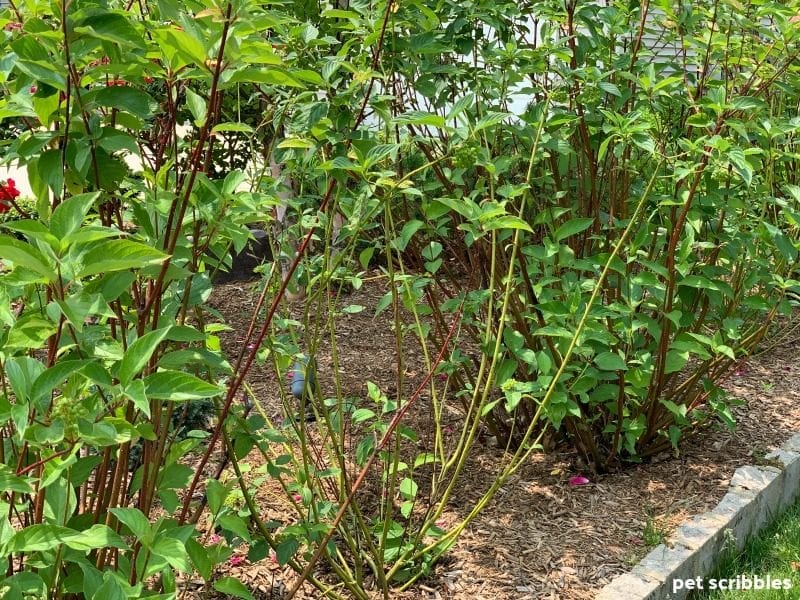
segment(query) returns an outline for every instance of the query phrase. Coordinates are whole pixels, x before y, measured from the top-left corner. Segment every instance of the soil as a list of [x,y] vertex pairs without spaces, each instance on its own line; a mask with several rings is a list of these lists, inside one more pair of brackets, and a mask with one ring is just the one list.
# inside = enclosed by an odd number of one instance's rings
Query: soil
[[[718,425],[681,444],[680,451],[600,477],[576,470],[577,456],[564,448],[535,456],[503,487],[436,568],[434,575],[407,592],[392,594],[393,598],[496,600],[548,599],[579,600],[592,598],[602,586],[629,569],[655,545],[666,539],[683,520],[713,508],[726,492],[732,474],[738,466],[758,463],[800,428],[800,369],[796,336],[772,341],[773,349],[742,361],[722,386],[742,404],[733,409],[737,424],[735,431]],[[398,359],[389,311],[373,319],[378,301],[387,291],[378,277],[342,299],[344,304],[364,306],[363,311],[337,317],[340,382],[345,396],[364,396],[367,379],[376,383],[390,396],[396,393]],[[257,294],[252,284],[238,282],[217,286],[209,304],[224,315],[232,330],[221,335],[223,347],[230,352],[240,350]],[[256,598],[280,597],[278,591],[293,584],[296,576],[269,557],[252,564],[246,560],[246,549],[240,548],[220,575],[235,575],[252,589]],[[463,516],[491,481],[500,451],[483,443],[477,449],[445,517],[443,527]],[[268,367],[255,365],[247,380],[270,418],[281,419],[279,386],[287,386]],[[290,509],[279,488],[268,481],[256,496],[267,517],[279,519]],[[416,387],[425,374],[422,357],[412,346],[402,359],[405,394]],[[316,352],[321,387],[332,386],[330,349],[323,345]],[[315,312],[302,304],[282,307],[282,315],[301,319],[306,311]],[[590,481],[580,486],[569,485],[569,478],[584,474]],[[307,584],[297,597],[318,597],[312,587]],[[416,413],[411,419],[425,419],[426,415]]]

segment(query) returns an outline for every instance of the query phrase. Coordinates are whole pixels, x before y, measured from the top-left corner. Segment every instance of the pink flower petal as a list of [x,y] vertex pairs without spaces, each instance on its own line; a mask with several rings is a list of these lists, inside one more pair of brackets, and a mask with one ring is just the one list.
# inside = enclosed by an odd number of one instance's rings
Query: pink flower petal
[[237,566],[245,562],[245,558],[242,556],[237,555],[233,555],[229,560],[230,565],[233,566]]
[[585,485],[591,482],[589,479],[581,475],[577,475],[570,478],[568,482],[570,486],[576,486]]

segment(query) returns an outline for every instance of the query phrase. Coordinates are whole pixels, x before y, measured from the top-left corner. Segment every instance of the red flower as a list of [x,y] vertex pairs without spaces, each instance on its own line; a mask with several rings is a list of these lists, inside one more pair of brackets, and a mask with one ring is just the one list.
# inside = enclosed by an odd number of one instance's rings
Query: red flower
[[0,184],[0,213],[4,213],[9,211],[11,207],[11,203],[7,201],[12,201],[20,195],[20,191],[15,186],[15,182],[13,179],[9,178],[4,186]]
[[145,76],[144,78],[144,82],[147,84],[152,84],[154,80],[154,78],[150,76]]
[[29,90],[31,94],[36,94],[38,87],[35,85],[31,85],[33,86],[30,86]]
[[16,22],[10,22],[5,25],[5,30],[8,31],[18,30],[22,28],[22,23]]

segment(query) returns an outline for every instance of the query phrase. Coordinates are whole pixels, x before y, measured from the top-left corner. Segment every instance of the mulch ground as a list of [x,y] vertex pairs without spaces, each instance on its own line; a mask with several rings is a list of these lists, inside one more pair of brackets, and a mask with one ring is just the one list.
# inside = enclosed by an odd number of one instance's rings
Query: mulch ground
[[[408,592],[393,594],[395,598],[494,600],[548,599],[579,600],[591,598],[614,577],[630,569],[660,537],[666,536],[687,517],[712,509],[724,495],[734,470],[741,465],[756,464],[800,428],[800,367],[797,340],[789,336],[767,352],[743,361],[722,386],[743,403],[733,410],[738,424],[733,432],[719,425],[681,444],[680,452],[610,474],[595,476],[578,472],[580,462],[573,452],[558,449],[546,455],[535,455],[501,490],[438,566],[434,575]],[[372,380],[390,395],[396,393],[397,356],[389,312],[373,318],[377,303],[387,290],[379,279],[348,295],[343,303],[364,306],[364,311],[337,317],[340,380],[346,395],[365,396],[365,380]],[[209,304],[223,314],[233,330],[222,335],[223,346],[229,351],[238,351],[257,296],[249,283],[233,283],[217,286]],[[476,451],[444,519],[453,520],[464,514],[492,480],[492,466],[499,459],[499,449],[483,444]],[[257,598],[268,598],[284,584],[291,587],[295,576],[269,558],[250,565],[243,549],[221,575],[236,575],[253,590]],[[269,368],[257,365],[248,376],[251,387],[270,415],[280,419],[279,381]],[[410,346],[402,361],[408,394],[425,374],[421,356]],[[281,516],[280,497],[266,484],[258,503],[271,518]],[[316,355],[322,388],[332,381],[324,372],[331,364],[330,348],[322,344]],[[283,309],[283,314],[302,320],[306,307],[297,304]],[[591,478],[587,485],[570,486],[567,479],[579,473]],[[300,597],[316,597],[313,589],[307,585]]]

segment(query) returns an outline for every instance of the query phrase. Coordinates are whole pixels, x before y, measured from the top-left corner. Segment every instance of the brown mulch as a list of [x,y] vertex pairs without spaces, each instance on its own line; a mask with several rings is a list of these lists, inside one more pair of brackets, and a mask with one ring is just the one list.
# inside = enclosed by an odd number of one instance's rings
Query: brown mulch
[[[719,425],[683,443],[677,455],[661,456],[658,460],[597,477],[579,471],[577,456],[562,448],[545,455],[536,455],[511,478],[440,563],[434,575],[408,592],[393,594],[393,598],[494,600],[538,598],[573,600],[592,598],[604,584],[632,567],[660,537],[667,536],[682,520],[713,508],[724,495],[733,472],[739,465],[756,464],[800,428],[800,367],[797,344],[792,338],[761,355],[745,360],[722,386],[744,403],[733,409],[738,425],[732,432]],[[395,339],[389,310],[374,319],[374,307],[387,290],[379,279],[344,297],[341,303],[365,306],[362,312],[337,316],[337,343],[340,356],[340,380],[346,395],[365,396],[365,381],[372,380],[391,396],[397,391]],[[233,283],[217,286],[209,304],[224,314],[233,331],[222,334],[223,347],[230,352],[239,349],[257,296],[249,283]],[[491,481],[500,451],[484,443],[475,452],[445,519],[454,521],[465,514]],[[280,580],[290,587],[294,576],[268,558],[251,565],[245,559],[222,574],[239,576],[259,598],[267,598]],[[268,366],[256,365],[247,379],[270,416],[280,418],[278,379]],[[404,393],[410,392],[425,374],[422,357],[413,353],[403,357]],[[322,388],[332,381],[325,371],[331,367],[330,349],[323,343],[316,354]],[[271,517],[276,512],[275,495],[266,489],[258,502]],[[302,320],[303,312],[316,312],[300,304],[282,307],[282,315]],[[568,478],[579,473],[591,478],[588,485],[570,487]],[[299,597],[316,597],[308,585]],[[410,417],[424,419],[421,413]]]

